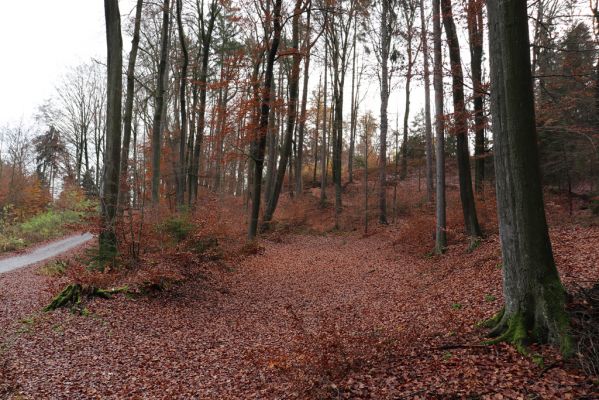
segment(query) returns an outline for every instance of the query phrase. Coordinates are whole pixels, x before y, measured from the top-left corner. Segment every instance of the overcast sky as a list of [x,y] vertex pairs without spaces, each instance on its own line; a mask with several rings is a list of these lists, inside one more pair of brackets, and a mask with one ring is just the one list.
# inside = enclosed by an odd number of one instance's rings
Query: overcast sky
[[[27,123],[35,112],[38,105],[51,96],[61,77],[69,67],[89,61],[92,57],[103,60],[106,54],[103,0],[3,0],[2,5],[2,21],[0,25],[0,47],[3,59],[0,65],[0,87],[2,91],[0,98],[0,126],[18,123],[22,117]],[[123,18],[130,11],[127,7],[131,1],[120,1]]]

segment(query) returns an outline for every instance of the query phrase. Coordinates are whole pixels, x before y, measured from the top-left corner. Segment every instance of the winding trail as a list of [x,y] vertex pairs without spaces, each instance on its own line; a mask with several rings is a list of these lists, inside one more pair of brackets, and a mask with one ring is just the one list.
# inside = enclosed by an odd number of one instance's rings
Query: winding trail
[[91,233],[87,232],[86,233],[73,235],[37,248],[24,254],[7,258],[0,260],[0,273],[8,272],[20,268],[25,267],[56,256],[81,245],[91,240],[94,237]]

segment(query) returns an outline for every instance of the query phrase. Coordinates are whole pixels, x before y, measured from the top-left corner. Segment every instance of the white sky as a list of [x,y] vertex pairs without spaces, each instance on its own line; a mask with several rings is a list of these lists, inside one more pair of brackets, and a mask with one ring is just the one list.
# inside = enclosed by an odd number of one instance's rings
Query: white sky
[[[67,71],[68,67],[87,62],[93,57],[101,60],[105,59],[104,1],[100,0],[2,0],[2,21],[0,25],[0,48],[3,60],[0,64],[0,87],[2,91],[0,98],[0,126],[18,123],[22,118],[25,122],[30,121],[37,108],[43,101],[51,96],[62,75]],[[127,7],[131,0],[121,1],[121,11],[124,20],[129,11]]]

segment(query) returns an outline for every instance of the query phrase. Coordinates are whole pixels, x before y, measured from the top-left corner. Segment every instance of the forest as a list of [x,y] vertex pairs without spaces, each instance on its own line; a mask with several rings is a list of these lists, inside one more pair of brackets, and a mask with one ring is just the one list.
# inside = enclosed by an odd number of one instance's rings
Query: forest
[[599,399],[599,0],[103,0],[104,57],[68,67],[49,98],[40,98],[32,120],[0,127],[0,399]]

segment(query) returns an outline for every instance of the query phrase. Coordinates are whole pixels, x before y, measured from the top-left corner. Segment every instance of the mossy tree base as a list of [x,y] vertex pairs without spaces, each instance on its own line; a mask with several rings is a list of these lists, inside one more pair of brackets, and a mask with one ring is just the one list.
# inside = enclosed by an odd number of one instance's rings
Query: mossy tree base
[[55,297],[50,304],[43,309],[46,312],[53,311],[60,308],[70,308],[72,311],[82,313],[83,309],[81,305],[84,298],[101,297],[99,298],[109,299],[112,295],[118,293],[125,292],[129,289],[126,287],[116,288],[107,290],[91,286],[84,286],[80,284],[70,284]]
[[565,310],[545,305],[536,308],[534,313],[522,311],[514,313],[507,313],[504,307],[491,318],[481,323],[480,326],[491,329],[488,335],[490,339],[484,343],[490,345],[504,342],[514,345],[521,354],[528,355],[527,346],[532,343],[553,343],[559,345],[562,355],[567,358],[573,354],[572,341],[569,330],[568,319]]

